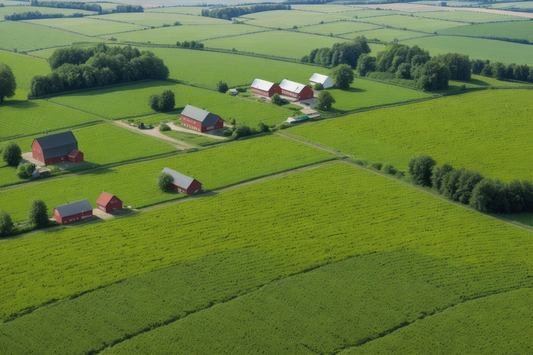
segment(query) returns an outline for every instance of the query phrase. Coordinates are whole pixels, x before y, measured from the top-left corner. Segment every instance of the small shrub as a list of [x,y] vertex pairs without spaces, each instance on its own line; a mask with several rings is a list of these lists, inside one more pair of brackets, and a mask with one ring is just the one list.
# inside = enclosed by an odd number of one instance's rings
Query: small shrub
[[354,163],[358,165],[365,166],[367,165],[367,162],[364,160],[363,160],[358,159],[354,160]]
[[385,164],[384,168],[383,166],[383,171],[388,174],[392,175],[396,175],[397,171],[391,164]]
[[31,203],[30,208],[28,214],[28,223],[38,228],[46,227],[49,223],[47,211],[47,207],[44,201],[38,199],[34,199]]
[[138,125],[138,128],[141,129],[146,129],[146,127],[144,123],[142,122],[141,121]]
[[3,159],[8,165],[13,166],[17,166],[22,159],[22,155],[20,147],[15,143],[13,142],[9,142],[4,148],[2,153]]
[[316,83],[313,87],[314,90],[324,90],[324,88],[322,84],[320,83]]
[[164,131],[169,131],[172,129],[166,124],[162,124],[159,128],[159,130],[163,132]]
[[283,104],[283,100],[280,95],[276,93],[271,98],[271,103],[279,106]]
[[182,24],[180,22],[176,21],[174,24],[174,26],[179,26]]
[[278,128],[283,130],[284,129],[291,127],[292,126],[288,123],[285,123],[281,124]]
[[29,162],[24,164],[20,164],[17,169],[17,176],[21,179],[27,179],[31,177],[32,177],[33,172],[35,169],[35,164]]
[[173,179],[171,175],[167,173],[163,172],[159,174],[157,181],[158,186],[161,191],[165,192],[170,190],[169,184],[173,181]]
[[10,214],[3,210],[0,210],[0,237],[4,237],[9,235],[11,234],[13,229],[13,225],[12,220]]
[[245,88],[236,88],[237,91],[241,93],[246,92],[247,92],[247,89]]
[[382,169],[383,164],[381,163],[374,163],[373,165],[372,163],[372,168],[373,168],[379,171]]
[[219,83],[217,85],[217,90],[221,93],[225,93],[227,92],[229,88],[227,84],[225,82],[221,81],[219,81]]

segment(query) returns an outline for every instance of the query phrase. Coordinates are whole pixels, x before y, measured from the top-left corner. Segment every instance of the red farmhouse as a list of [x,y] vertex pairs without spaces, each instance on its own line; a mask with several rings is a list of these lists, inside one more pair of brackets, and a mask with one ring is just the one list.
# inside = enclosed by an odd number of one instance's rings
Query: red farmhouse
[[252,84],[251,87],[251,92],[260,95],[264,96],[269,97],[273,96],[276,93],[280,95],[281,95],[281,89],[278,84],[259,79],[255,79]]
[[204,132],[212,130],[224,128],[223,120],[219,116],[202,109],[200,109],[190,105],[187,105],[181,114],[182,124],[187,127],[200,132]]
[[97,201],[97,208],[107,213],[112,212],[118,210],[122,210],[123,206],[123,204],[121,200],[117,197],[104,191],[99,197]]
[[69,203],[61,206],[57,206],[54,210],[54,219],[63,225],[73,223],[92,218],[93,214],[93,210],[90,202],[86,199],[72,203]]
[[32,158],[47,165],[65,161],[76,162],[83,162],[83,153],[78,150],[78,142],[71,131],[49,135],[37,138],[35,138],[32,144]]
[[281,89],[282,95],[292,96],[298,100],[303,100],[310,99],[314,97],[314,91],[305,85],[284,79],[279,85]]
[[170,184],[170,188],[179,192],[184,193],[189,195],[201,192],[201,188],[202,184],[193,178],[189,177],[170,169],[165,167],[162,172],[170,174],[174,180]]

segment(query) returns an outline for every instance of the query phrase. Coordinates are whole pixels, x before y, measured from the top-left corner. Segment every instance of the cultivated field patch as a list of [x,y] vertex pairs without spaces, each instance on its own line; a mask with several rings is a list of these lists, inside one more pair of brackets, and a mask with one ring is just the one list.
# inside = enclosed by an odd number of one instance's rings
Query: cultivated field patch
[[161,7],[147,8],[144,10],[145,12],[164,13],[189,14],[190,15],[200,15],[202,10],[207,9],[209,9],[207,7],[195,6],[197,7],[175,6],[171,6],[169,7]]
[[362,9],[364,10],[359,10],[355,11],[338,13],[339,16],[342,17],[350,18],[363,19],[371,17],[386,16],[392,15],[401,14],[400,12],[383,10],[366,10]]
[[[46,7],[18,6],[6,6],[12,1],[2,1],[6,7],[0,7],[0,20],[4,20],[4,15],[10,15],[33,11],[33,12],[38,11],[42,14],[63,14],[66,16],[71,15],[75,13],[81,13],[85,15],[92,15],[97,14],[97,12],[75,9],[60,8]],[[30,5],[27,1],[26,5]]]
[[291,5],[291,9],[294,10],[299,10],[315,12],[329,13],[333,13],[353,10],[353,7],[344,5],[325,4],[325,5],[318,6],[314,5]]
[[301,26],[318,24],[322,22],[327,22],[339,20],[339,16],[335,14],[330,14],[310,12],[306,12],[283,10],[277,11],[269,11],[247,14],[237,18],[240,20],[246,21],[247,24],[258,26],[273,28],[291,29],[294,26],[300,27]]
[[483,36],[503,38],[507,38],[524,39],[533,42],[533,21],[518,21],[514,22],[496,23],[483,24],[479,24],[468,26],[464,26],[437,31],[440,34],[454,34],[470,36]]
[[87,17],[83,18],[71,18],[49,19],[44,19],[25,21],[26,22],[65,30],[91,36],[95,36],[120,32],[140,30],[144,28],[143,26],[136,25],[111,21],[103,21],[92,17],[90,18]]
[[445,20],[454,21],[458,21],[472,23],[488,22],[511,21],[523,21],[528,19],[511,16],[507,16],[488,13],[469,11],[442,11],[437,12],[425,13],[420,16],[428,17]]
[[427,34],[417,32],[401,30],[393,29],[376,29],[378,30],[363,31],[365,32],[355,33],[350,36],[354,38],[359,35],[360,36],[364,36],[368,39],[377,39],[383,41],[390,42],[396,40],[402,40],[421,37],[423,36],[427,36]]
[[433,33],[435,31],[468,24],[458,22],[444,21],[421,18],[414,18],[410,16],[392,15],[393,16],[374,17],[365,19],[365,21],[379,25],[390,26],[396,28],[420,31]]
[[51,72],[50,68],[47,62],[40,59],[5,51],[0,51],[0,63],[5,63],[10,67],[16,79],[17,87],[14,98],[5,100],[26,100],[29,89],[29,84],[33,76],[38,75],[45,75]]
[[[300,31],[326,35],[332,34],[337,35],[378,28],[380,27],[372,24],[370,24],[351,21],[340,21],[338,22],[328,23],[310,26],[303,27],[299,29]],[[364,33],[357,33],[357,35],[364,35]]]
[[122,13],[106,15],[101,15],[94,17],[105,20],[122,22],[145,26],[153,26],[157,27],[165,25],[172,25],[176,22],[180,22],[182,24],[196,24],[200,25],[215,24],[231,24],[231,21],[199,16],[191,16],[179,14],[167,14],[143,12],[144,13]]

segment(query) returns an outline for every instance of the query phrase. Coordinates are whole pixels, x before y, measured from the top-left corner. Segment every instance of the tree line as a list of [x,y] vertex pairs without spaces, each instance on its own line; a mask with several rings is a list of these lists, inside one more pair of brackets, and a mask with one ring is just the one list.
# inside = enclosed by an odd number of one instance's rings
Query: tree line
[[8,21],[15,21],[26,20],[37,19],[60,18],[65,18],[82,17],[85,15],[81,13],[74,13],[70,15],[60,14],[62,13],[52,14],[43,14],[38,11],[29,11],[22,13],[15,13],[12,15],[4,15],[4,19]]
[[101,43],[91,48],[68,47],[55,50],[48,61],[53,71],[49,74],[34,76],[31,80],[29,97],[34,97],[71,90],[75,90],[146,79],[166,80],[169,75],[169,71],[162,59],[158,58],[150,51],[141,51],[130,46],[120,47],[109,47]]
[[345,64],[349,65],[354,69],[356,68],[358,60],[361,55],[370,53],[371,51],[366,39],[363,35],[362,37],[356,37],[353,41],[349,42],[335,43],[331,48],[327,47],[313,49],[310,54],[302,57],[300,61],[304,63],[313,63],[332,68],[337,66],[340,64]]
[[144,10],[142,6],[140,5],[118,5],[116,8],[115,12],[119,13],[132,12],[144,12]]
[[94,11],[102,14],[102,8],[100,5],[93,3],[78,2],[68,1],[47,1],[31,0],[30,6],[45,7],[62,8],[77,9],[89,11]]
[[533,67],[513,63],[505,65],[504,63],[498,62],[491,62],[488,60],[478,60],[472,60],[472,73],[495,78],[499,80],[515,80],[533,82]]
[[178,41],[176,42],[176,46],[181,48],[194,49],[202,49],[204,48],[204,44],[203,43],[192,40],[191,42],[187,41],[180,42]]
[[201,12],[201,16],[208,17],[230,20],[234,17],[238,17],[242,15],[259,12],[269,11],[276,10],[291,10],[291,5],[275,4],[261,4],[259,5],[253,5],[249,7],[227,7],[217,8],[212,10],[204,9]]
[[435,191],[447,198],[468,205],[482,212],[499,213],[516,213],[533,212],[533,184],[527,180],[522,181],[514,180],[508,183],[484,177],[480,172],[463,169],[454,169],[451,165],[445,164],[438,166],[435,160],[428,156],[418,156],[411,159],[408,164],[409,172],[415,184],[432,188]]

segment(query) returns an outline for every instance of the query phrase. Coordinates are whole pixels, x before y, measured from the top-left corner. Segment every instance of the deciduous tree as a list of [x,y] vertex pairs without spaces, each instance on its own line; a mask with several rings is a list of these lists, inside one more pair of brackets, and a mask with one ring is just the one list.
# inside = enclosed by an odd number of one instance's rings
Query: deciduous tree
[[354,75],[353,71],[349,65],[345,64],[341,64],[332,69],[331,76],[336,86],[341,89],[348,89],[354,80]]
[[414,157],[410,160],[408,164],[409,172],[412,177],[414,183],[419,185],[426,186],[431,186],[431,178],[432,170],[436,163],[434,159],[428,156],[422,155],[423,156]]
[[332,104],[336,102],[332,95],[329,91],[321,91],[318,97],[317,108],[317,109],[322,110],[329,110],[332,106]]
[[15,95],[15,91],[17,86],[15,77],[10,67],[4,63],[0,63],[0,104],[4,102],[4,98],[10,98]]
[[13,166],[17,166],[21,160],[22,158],[21,150],[19,146],[15,143],[13,142],[9,142],[4,148],[2,153],[3,159],[8,165]]
[[6,211],[2,210],[0,210],[0,237],[4,237],[10,235],[13,229],[13,225],[11,217]]
[[29,224],[34,226],[37,228],[41,228],[47,226],[49,222],[48,218],[47,207],[44,201],[40,199],[34,199],[31,203],[29,210],[28,216],[28,220]]

